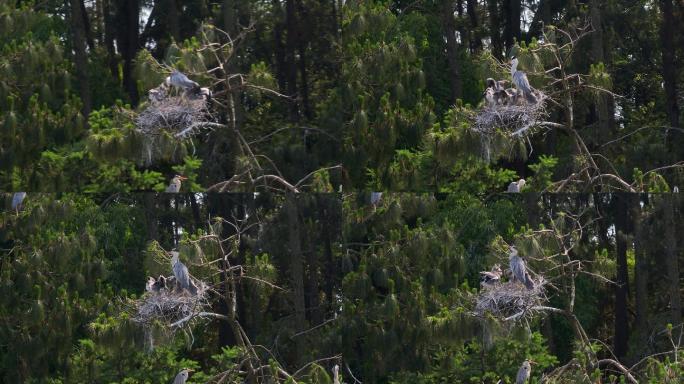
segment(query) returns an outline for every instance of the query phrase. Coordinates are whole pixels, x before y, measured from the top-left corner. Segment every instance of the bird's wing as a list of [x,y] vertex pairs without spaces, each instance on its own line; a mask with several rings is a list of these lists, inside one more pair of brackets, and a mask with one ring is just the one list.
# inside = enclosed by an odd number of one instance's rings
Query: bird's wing
[[525,92],[531,92],[531,90],[529,82],[525,73],[521,71],[516,71],[514,75],[513,74],[513,79],[517,87],[524,91]]

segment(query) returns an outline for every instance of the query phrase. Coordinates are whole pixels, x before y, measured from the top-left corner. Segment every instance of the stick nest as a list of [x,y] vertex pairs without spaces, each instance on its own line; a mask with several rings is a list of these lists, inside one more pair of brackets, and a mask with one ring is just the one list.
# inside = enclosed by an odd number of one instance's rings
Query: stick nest
[[201,281],[190,277],[197,288],[197,294],[194,295],[187,291],[176,288],[162,289],[157,292],[147,292],[139,299],[134,302],[134,307],[132,316],[132,320],[136,323],[148,328],[152,328],[156,325],[160,325],[170,329],[184,326],[186,322],[192,321],[195,318],[209,307],[208,294],[208,286]]
[[541,306],[548,300],[545,294],[544,283],[544,279],[540,277],[534,280],[534,289],[528,289],[522,284],[516,281],[510,281],[496,284],[484,287],[475,298],[475,315],[482,317],[489,314],[504,321],[520,321],[533,317],[539,310],[535,309]]
[[150,137],[158,136],[164,133],[168,133],[176,139],[183,140],[198,134],[201,129],[207,127],[207,123],[211,123],[211,115],[207,107],[207,101],[203,98],[187,98],[180,96],[167,97],[159,101],[150,103],[143,111],[139,113],[135,120],[137,130],[144,135]]
[[519,104],[504,105],[498,104],[490,107],[486,105],[476,114],[473,129],[481,135],[491,135],[498,131],[502,131],[509,136],[521,136],[529,134],[530,129],[535,127],[539,123],[544,121],[548,115],[545,106],[547,97],[542,91],[534,90],[534,94],[537,99],[536,103],[530,104],[524,101]]

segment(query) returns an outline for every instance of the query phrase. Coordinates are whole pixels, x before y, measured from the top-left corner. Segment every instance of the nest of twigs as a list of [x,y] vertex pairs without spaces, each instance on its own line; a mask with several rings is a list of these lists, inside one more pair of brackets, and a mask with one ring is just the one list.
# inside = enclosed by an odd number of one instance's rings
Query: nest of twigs
[[176,287],[167,289],[162,289],[157,292],[147,292],[139,299],[134,302],[134,309],[131,319],[136,323],[145,327],[150,328],[161,325],[169,329],[179,328],[184,326],[198,316],[209,307],[208,294],[208,286],[198,279],[191,278],[194,284],[198,288],[195,295],[186,290],[181,290]]
[[498,104],[491,106],[484,105],[475,115],[472,126],[473,132],[479,136],[482,144],[484,158],[490,161],[492,153],[496,152],[496,148],[501,147],[501,141],[508,142],[512,139],[524,140],[533,133],[540,123],[546,121],[548,114],[545,101],[549,98],[541,91],[535,89],[536,103],[530,103],[523,101],[511,105]]
[[541,277],[534,280],[534,289],[529,289],[519,282],[511,281],[496,284],[483,288],[475,298],[475,314],[482,317],[488,314],[505,321],[519,321],[533,317],[537,312],[541,312],[541,308],[547,300],[544,287],[544,281]]
[[196,135],[201,129],[206,128],[206,124],[211,122],[211,116],[207,107],[207,100],[203,98],[188,98],[180,96],[165,98],[157,102],[151,103],[141,112],[138,115],[135,120],[136,127],[139,132],[149,137],[159,136],[165,133],[170,135],[177,139],[182,140]]

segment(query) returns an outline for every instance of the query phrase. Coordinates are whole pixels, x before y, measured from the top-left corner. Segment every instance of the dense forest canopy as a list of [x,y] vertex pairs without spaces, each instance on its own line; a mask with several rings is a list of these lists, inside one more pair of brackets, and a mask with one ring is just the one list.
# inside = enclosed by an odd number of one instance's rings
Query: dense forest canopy
[[401,0],[221,0],[0,0],[0,383],[171,383],[233,383],[684,383],[682,281],[684,202],[678,192],[684,185],[683,72],[684,3],[674,0]]

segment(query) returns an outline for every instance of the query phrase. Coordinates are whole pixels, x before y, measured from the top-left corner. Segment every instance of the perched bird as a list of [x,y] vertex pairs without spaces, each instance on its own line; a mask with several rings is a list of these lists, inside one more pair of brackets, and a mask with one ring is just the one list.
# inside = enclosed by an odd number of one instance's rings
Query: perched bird
[[486,106],[489,108],[493,108],[496,104],[495,92],[493,88],[489,87],[487,87],[484,92],[483,94],[485,101]]
[[201,99],[205,101],[210,101],[213,95],[210,89],[206,87],[197,87],[185,91],[185,93],[189,98],[194,99]]
[[673,191],[673,193],[679,193],[679,188],[676,186],[674,186]]
[[149,101],[153,104],[156,104],[162,101],[166,98],[168,94],[168,90],[167,86],[163,83],[161,85],[155,88],[150,89],[148,92],[148,97]]
[[522,364],[517,373],[516,378],[516,384],[525,384],[529,379],[531,375],[531,365],[532,361],[530,360],[525,360]]
[[13,195],[11,205],[11,209],[16,211],[17,213],[21,210],[23,206],[23,202],[26,197],[27,193],[25,192],[15,192]]
[[528,102],[533,103],[533,104],[537,102],[536,96],[533,94],[532,89],[525,73],[517,70],[518,60],[516,56],[513,56],[510,61],[511,67],[512,82],[515,86],[522,94]]
[[519,96],[517,90],[514,88],[508,88],[504,91],[506,95],[504,102],[505,105],[517,105],[520,98],[517,96]]
[[148,277],[148,280],[146,286],[146,290],[149,292],[159,292],[163,289],[167,289],[166,281],[167,279],[162,275],[161,275],[156,279],[153,277]]
[[194,283],[190,278],[189,270],[186,265],[182,263],[179,259],[179,252],[175,251],[171,251],[172,259],[171,264],[177,287],[181,290],[186,290],[194,295],[197,294],[197,287]]
[[333,384],[340,384],[339,375],[339,365],[335,364],[333,368]]
[[490,271],[484,271],[480,272],[481,278],[481,283],[485,285],[493,285],[499,282],[503,273],[501,269],[499,264],[495,264]]
[[189,373],[194,371],[191,369],[182,369],[176,376],[173,382],[173,384],[185,384],[187,381],[189,377]]
[[505,90],[505,85],[507,81],[503,80],[497,81],[492,78],[487,78],[486,81],[487,88],[491,88],[494,93],[494,103],[497,105],[504,105],[507,98],[507,94]]
[[380,203],[382,196],[382,192],[371,192],[370,199],[370,204],[374,206],[375,207]]
[[151,292],[155,291],[154,290],[154,287],[156,283],[155,277],[149,276],[146,285],[146,291]]
[[526,183],[524,179],[521,179],[516,182],[511,182],[508,187],[507,192],[508,193],[520,193],[525,184]]
[[172,86],[179,89],[186,91],[194,89],[199,88],[199,84],[196,82],[191,80],[184,74],[176,70],[174,70],[171,75],[166,78],[165,81],[166,86],[170,87]]
[[518,255],[518,249],[514,246],[510,247],[509,259],[510,267],[513,278],[514,281],[518,281],[524,284],[527,289],[534,289],[534,283],[532,279],[527,270],[526,264],[524,260]]
[[182,181],[187,179],[188,178],[180,175],[175,175],[174,177],[167,188],[166,188],[165,192],[170,193],[177,193],[180,191],[181,187]]

